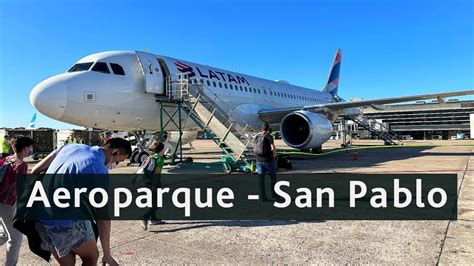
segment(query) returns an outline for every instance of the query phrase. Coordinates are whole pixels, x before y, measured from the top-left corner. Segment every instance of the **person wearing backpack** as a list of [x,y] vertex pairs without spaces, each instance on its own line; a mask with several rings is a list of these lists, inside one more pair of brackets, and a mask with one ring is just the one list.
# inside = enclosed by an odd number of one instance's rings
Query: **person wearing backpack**
[[5,158],[0,159],[1,174],[0,175],[0,212],[1,224],[8,236],[6,252],[6,260],[5,265],[17,265],[19,253],[22,240],[22,234],[13,227],[13,218],[16,207],[16,176],[19,174],[27,174],[28,166],[23,160],[31,150],[34,142],[31,138],[20,136],[15,139],[11,144],[13,147],[14,154]]
[[[144,181],[146,186],[153,191],[156,191],[157,188],[161,187],[161,171],[163,167],[164,163],[164,158],[165,146],[163,142],[157,142],[151,145],[150,150],[152,153],[145,161],[140,168],[144,176]],[[155,225],[163,223],[161,220],[156,218],[156,213],[157,207],[155,206],[148,211],[145,215],[143,221],[143,226],[144,230],[147,230],[148,224]],[[153,203],[157,200],[153,199]]]
[[[153,191],[152,195],[155,195],[156,189],[161,187],[161,171],[163,167],[164,163],[164,144],[161,142],[156,142],[151,145],[150,150],[152,153],[142,164],[137,172],[138,175],[142,175],[145,186]],[[155,225],[163,223],[161,220],[156,218],[156,212],[157,208],[154,204],[144,216],[142,221],[144,230],[148,230],[148,224]],[[153,199],[153,202],[156,202],[156,199]]]
[[259,175],[259,181],[260,197],[262,201],[268,201],[265,191],[265,185],[264,178],[267,171],[270,176],[271,180],[272,193],[272,197],[276,199],[276,194],[274,190],[274,187],[276,183],[276,172],[275,161],[274,161],[276,150],[272,136],[270,134],[270,128],[268,123],[264,123],[261,128],[261,132],[255,136],[254,143],[254,152],[256,156],[256,170]]

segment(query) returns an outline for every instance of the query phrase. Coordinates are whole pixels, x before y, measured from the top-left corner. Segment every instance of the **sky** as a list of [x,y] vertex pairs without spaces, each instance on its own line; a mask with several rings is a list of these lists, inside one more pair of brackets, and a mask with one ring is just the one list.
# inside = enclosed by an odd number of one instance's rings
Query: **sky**
[[[29,92],[40,81],[65,71],[79,59],[89,54],[110,50],[142,50],[264,78],[275,80],[287,80],[294,84],[319,90],[323,87],[336,49],[342,48],[342,58],[339,95],[347,100],[354,95],[365,99],[474,89],[474,60],[473,53],[474,1],[399,0],[315,1],[292,0],[240,1],[188,1],[92,1],[0,0],[0,127],[26,127],[36,111],[29,101]],[[75,126],[56,121],[38,113],[37,127],[70,128]]]

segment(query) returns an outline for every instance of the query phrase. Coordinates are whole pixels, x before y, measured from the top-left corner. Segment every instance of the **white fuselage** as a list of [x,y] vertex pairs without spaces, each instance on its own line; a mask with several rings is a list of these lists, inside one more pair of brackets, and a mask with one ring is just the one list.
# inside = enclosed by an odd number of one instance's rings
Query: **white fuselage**
[[[156,101],[155,94],[146,92],[144,70],[136,52],[124,52],[119,51],[94,54],[81,59],[75,64],[83,64],[92,63],[89,69],[63,73],[48,79],[38,84],[32,91],[30,95],[30,101],[42,113],[54,119],[73,124],[91,128],[132,131],[137,130],[160,130],[160,106]],[[260,123],[257,113],[262,110],[277,108],[302,106],[329,103],[335,101],[331,94],[288,84],[284,82],[277,82],[176,59],[164,56],[155,55],[167,69],[154,69],[162,74],[169,74],[172,78],[182,74],[187,74],[190,80],[203,83],[206,88],[205,93],[217,96],[219,107],[228,113],[236,120],[242,120],[254,127],[259,127]],[[97,72],[93,70],[97,62],[106,62],[110,73]],[[125,75],[118,75],[113,73],[111,63],[120,65],[124,71]],[[191,120],[186,122],[185,127],[196,127]],[[167,108],[170,113],[178,107],[171,104]],[[164,92],[164,83],[165,77],[162,77],[163,87],[157,89]],[[173,130],[174,126],[170,123],[168,130]]]

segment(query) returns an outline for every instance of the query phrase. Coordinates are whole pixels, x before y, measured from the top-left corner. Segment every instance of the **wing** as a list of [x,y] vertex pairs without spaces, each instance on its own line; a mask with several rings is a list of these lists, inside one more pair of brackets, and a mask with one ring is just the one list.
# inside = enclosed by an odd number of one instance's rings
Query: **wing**
[[474,94],[474,90],[467,90],[465,91],[461,91],[445,93],[431,94],[385,98],[369,100],[342,102],[337,102],[325,104],[321,104],[309,106],[305,106],[285,108],[266,109],[259,112],[259,118],[263,121],[275,123],[279,122],[289,113],[296,111],[303,110],[315,112],[335,112],[350,108],[384,104],[406,102],[419,100],[423,100],[456,96],[470,95]]

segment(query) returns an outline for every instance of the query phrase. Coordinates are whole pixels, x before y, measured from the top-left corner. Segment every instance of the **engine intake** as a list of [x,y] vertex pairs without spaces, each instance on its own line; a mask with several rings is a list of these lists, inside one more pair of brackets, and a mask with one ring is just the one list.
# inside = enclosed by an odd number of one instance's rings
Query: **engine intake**
[[309,149],[318,147],[328,140],[329,140],[332,134],[333,128],[332,124],[327,117],[321,114],[305,111],[296,111],[285,116],[282,121],[280,127],[282,138],[287,145],[293,148],[302,149]]

